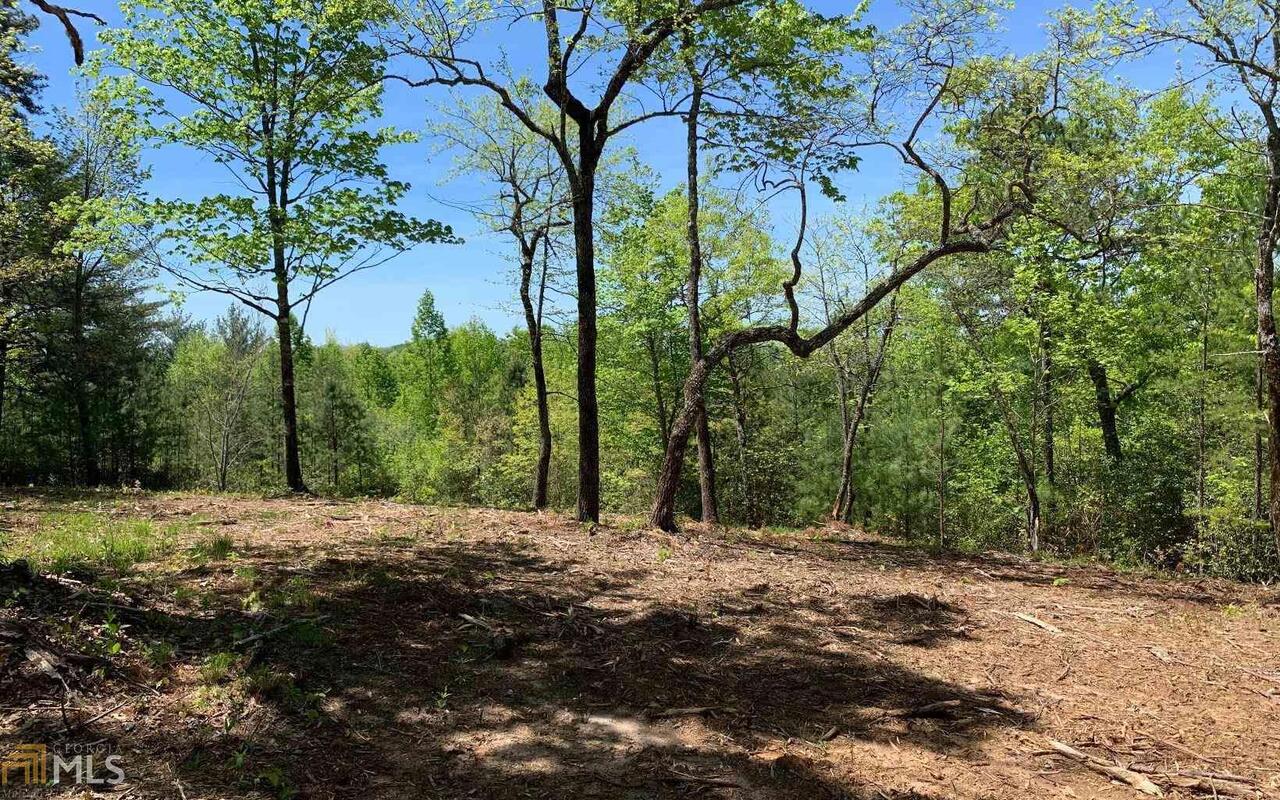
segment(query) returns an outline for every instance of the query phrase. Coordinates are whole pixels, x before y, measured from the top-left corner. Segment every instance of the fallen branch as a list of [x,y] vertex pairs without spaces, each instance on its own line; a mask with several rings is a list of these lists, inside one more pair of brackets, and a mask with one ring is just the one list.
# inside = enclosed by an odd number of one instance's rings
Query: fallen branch
[[719,710],[719,707],[712,706],[702,707],[674,708],[652,713],[651,718],[657,719],[678,717],[685,716],[697,716]]
[[1255,798],[1263,796],[1255,779],[1231,773],[1195,769],[1173,770],[1135,766],[1133,770],[1150,775],[1157,780],[1185,789],[1190,789],[1216,796],[1240,798]]
[[330,615],[321,615],[316,617],[302,618],[296,619],[261,632],[243,638],[234,642],[233,645],[237,647],[262,639],[272,636],[294,626],[305,623],[316,623],[328,619]]
[[482,628],[492,633],[496,632],[496,628],[488,622],[480,618],[461,612],[458,616],[466,623]]
[[716,777],[706,777],[683,773],[673,769],[670,776],[664,778],[664,780],[671,782],[704,784],[710,786],[730,788],[744,788],[740,782],[735,780]]
[[74,729],[79,729],[84,728],[129,704],[136,702],[139,698],[127,698],[127,699],[77,724]]
[[1086,754],[1064,743],[1048,738],[1049,745],[1058,753],[1079,762],[1095,772],[1129,785],[1145,794],[1158,797],[1164,797],[1163,790],[1143,775],[1097,757]]
[[1062,630],[1057,627],[1034,616],[1028,613],[1016,612],[1014,616],[1024,621],[1034,625],[1054,635],[1062,635]]
[[961,699],[950,699],[930,703],[917,707],[896,711],[894,716],[906,718],[941,717],[949,716],[965,705]]

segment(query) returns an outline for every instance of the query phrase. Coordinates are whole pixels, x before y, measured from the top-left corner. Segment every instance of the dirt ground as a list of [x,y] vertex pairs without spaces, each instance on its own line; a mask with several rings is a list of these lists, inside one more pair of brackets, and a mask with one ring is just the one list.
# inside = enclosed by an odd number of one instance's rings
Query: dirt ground
[[[2,493],[8,538],[27,536],[44,513],[67,507],[178,525],[179,541],[165,556],[127,570],[18,580],[0,609],[0,756],[14,743],[97,743],[120,755],[127,780],[120,786],[67,789],[67,795],[143,798],[812,798],[1133,798],[1154,790],[1170,797],[1280,797],[1280,593],[1236,584],[1120,574],[1098,566],[1068,567],[1005,556],[939,557],[840,527],[785,534],[698,529],[673,537],[625,525],[587,529],[561,516],[397,505],[179,495],[59,497]],[[214,537],[230,538],[232,554],[210,546]],[[1051,739],[1075,749],[1078,759],[1055,752]]]

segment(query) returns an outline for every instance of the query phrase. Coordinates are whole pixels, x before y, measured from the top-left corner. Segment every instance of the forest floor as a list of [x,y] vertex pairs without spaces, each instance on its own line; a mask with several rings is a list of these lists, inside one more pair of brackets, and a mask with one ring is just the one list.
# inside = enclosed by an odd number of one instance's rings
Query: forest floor
[[[422,507],[375,501],[273,500],[201,495],[59,495],[4,491],[3,551],[57,562],[59,577],[10,571],[0,584],[0,746],[40,742],[60,752],[87,745],[118,755],[127,777],[119,786],[30,789],[27,794],[153,798],[867,798],[1129,798],[1157,791],[1171,797],[1280,797],[1280,592],[1230,583],[1126,574],[1097,566],[1065,566],[1007,556],[937,556],[843,527],[779,533],[699,528],[674,537],[632,526],[587,528],[558,515]],[[1055,752],[1053,740],[1075,749],[1077,758]],[[105,554],[84,542],[107,536]]]

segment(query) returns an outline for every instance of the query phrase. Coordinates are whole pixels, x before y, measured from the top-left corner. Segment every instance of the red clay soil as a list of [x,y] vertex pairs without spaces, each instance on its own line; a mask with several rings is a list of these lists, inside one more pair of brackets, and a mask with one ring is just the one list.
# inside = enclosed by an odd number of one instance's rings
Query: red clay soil
[[[680,537],[606,526],[589,530],[560,516],[400,505],[191,496],[57,498],[30,494],[5,497],[10,541],[21,542],[47,511],[72,508],[181,524],[180,543],[164,557],[130,570],[34,579],[0,610],[0,743],[102,741],[121,755],[128,778],[109,797],[498,798],[1134,798],[1154,790],[1170,797],[1280,797],[1280,608],[1274,591],[1228,583],[1129,575],[1098,567],[1066,567],[1006,556],[938,557],[841,527],[781,535],[695,528]],[[228,536],[236,552],[223,559],[210,542]]]

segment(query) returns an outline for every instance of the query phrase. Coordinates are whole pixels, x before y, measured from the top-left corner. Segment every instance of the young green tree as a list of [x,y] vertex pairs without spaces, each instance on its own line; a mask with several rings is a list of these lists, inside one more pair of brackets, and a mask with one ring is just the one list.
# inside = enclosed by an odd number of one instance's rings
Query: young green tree
[[[662,70],[662,61],[690,27],[735,8],[742,10],[742,19],[764,18],[763,30],[779,30],[822,21],[795,2],[761,3],[751,0],[704,0],[629,8],[591,2],[567,8],[546,0],[532,9],[519,2],[402,0],[397,24],[386,34],[398,51],[417,60],[425,71],[420,77],[399,76],[409,84],[474,87],[488,92],[523,125],[550,144],[563,167],[569,190],[574,241],[577,315],[579,491],[578,517],[585,522],[600,520],[600,432],[596,377],[597,350],[596,217],[600,169],[609,141],[646,120],[679,115],[686,108],[687,93],[662,94],[659,107],[628,112],[628,94],[650,74]],[[553,120],[542,120],[515,88],[524,81],[509,74],[505,56],[489,61],[472,48],[492,26],[520,27],[534,25],[545,42],[543,92],[558,113]]]
[[168,370],[167,379],[176,404],[172,411],[178,412],[195,466],[195,474],[219,491],[227,491],[242,464],[259,443],[252,425],[252,407],[261,395],[260,375],[263,370],[269,337],[247,312],[234,305],[215,322],[213,336],[200,329],[182,337]]
[[0,102],[0,433],[4,430],[4,412],[8,401],[11,361],[20,356],[25,357],[31,353],[30,338],[36,310],[31,290],[49,270],[53,245],[49,233],[54,223],[52,207],[62,193],[62,163],[52,143],[36,138],[14,104]]
[[112,65],[125,74],[109,82],[117,98],[145,110],[145,133],[156,142],[177,144],[205,154],[228,169],[243,190],[234,194],[210,194],[197,200],[163,199],[150,208],[163,233],[165,269],[190,288],[226,294],[273,320],[277,333],[287,486],[296,491],[306,491],[300,458],[293,346],[295,313],[303,317],[317,293],[418,243],[454,241],[450,229],[437,222],[415,220],[393,209],[409,186],[391,178],[378,156],[383,147],[413,139],[392,129],[369,129],[380,113],[385,52],[370,41],[372,8],[340,0],[241,2],[237,0],[135,0],[122,5],[125,25],[102,34],[110,53],[97,65],[102,73]]
[[[675,498],[687,443],[697,415],[696,400],[710,372],[735,349],[772,341],[803,358],[823,348],[907,281],[937,261],[963,254],[988,252],[1008,222],[1029,203],[1039,141],[1054,111],[1056,71],[1043,61],[977,57],[973,54],[979,32],[991,23],[986,8],[942,2],[918,8],[910,21],[871,48],[860,76],[866,91],[848,93],[836,110],[815,108],[796,95],[778,97],[779,110],[761,119],[749,118],[740,130],[736,164],[770,190],[792,189],[799,203],[798,232],[791,252],[792,274],[782,283],[784,310],[781,322],[747,326],[721,336],[690,369],[658,481],[649,522],[662,530],[675,531]],[[916,172],[936,203],[934,234],[916,245],[899,267],[828,323],[815,331],[802,330],[797,291],[803,276],[802,254],[808,214],[807,187],[813,182],[834,195],[833,173],[855,167],[864,149],[887,147]],[[981,124],[967,129],[970,163],[979,168],[957,175],[923,156],[919,138],[926,125],[940,116],[955,121],[975,119],[978,106],[991,109]],[[886,98],[902,99],[895,113],[885,112]],[[924,98],[922,107],[905,101],[912,97]]]
[[1260,200],[1255,231],[1254,295],[1260,390],[1266,397],[1267,457],[1270,478],[1268,516],[1278,555],[1280,551],[1280,336],[1277,332],[1274,304],[1276,248],[1280,242],[1280,41],[1273,33],[1280,22],[1280,13],[1268,0],[1228,0],[1212,3],[1190,0],[1168,4],[1139,15],[1128,4],[1103,6],[1103,29],[1119,42],[1119,50],[1142,54],[1163,45],[1194,50],[1206,66],[1227,76],[1240,99],[1232,105],[1232,120],[1246,128],[1240,137],[1245,148],[1260,155],[1264,170],[1255,187]]
[[[537,408],[539,449],[535,472],[533,504],[536,509],[547,507],[552,441],[548,388],[543,356],[544,322],[553,237],[569,224],[569,206],[563,169],[551,146],[486,96],[476,103],[458,100],[430,130],[457,152],[456,162],[458,170],[481,176],[498,189],[490,200],[470,206],[470,211],[490,229],[508,234],[515,240],[518,269],[518,289],[529,345]],[[540,117],[550,119],[550,109],[543,107]]]

